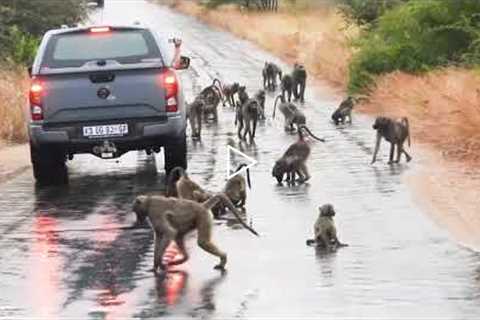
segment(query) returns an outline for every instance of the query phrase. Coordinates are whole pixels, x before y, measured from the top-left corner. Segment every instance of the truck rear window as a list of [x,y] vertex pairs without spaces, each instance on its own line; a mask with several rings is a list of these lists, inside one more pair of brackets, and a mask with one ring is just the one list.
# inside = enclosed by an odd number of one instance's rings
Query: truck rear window
[[42,67],[55,68],[80,67],[88,62],[102,60],[114,60],[121,64],[126,64],[139,63],[146,59],[151,59],[160,58],[160,54],[155,42],[151,34],[145,30],[116,30],[114,29],[108,32],[100,33],[81,32],[79,33],[70,33],[54,35],[48,43],[45,56],[43,60]]

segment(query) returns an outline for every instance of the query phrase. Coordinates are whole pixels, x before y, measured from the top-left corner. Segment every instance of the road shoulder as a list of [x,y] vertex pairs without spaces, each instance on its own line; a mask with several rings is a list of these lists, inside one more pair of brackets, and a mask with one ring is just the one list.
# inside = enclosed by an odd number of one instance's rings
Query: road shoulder
[[24,172],[30,168],[30,162],[29,155],[28,144],[2,145],[0,143],[0,184],[5,182],[11,179]]

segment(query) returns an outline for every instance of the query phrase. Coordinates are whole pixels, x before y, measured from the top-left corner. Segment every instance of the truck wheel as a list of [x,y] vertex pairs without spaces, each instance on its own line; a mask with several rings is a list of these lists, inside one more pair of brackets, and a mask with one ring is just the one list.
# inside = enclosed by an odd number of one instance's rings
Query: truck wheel
[[164,157],[165,169],[167,176],[172,169],[178,166],[184,168],[186,171],[187,167],[187,154],[186,139],[186,135],[181,138],[176,140],[168,145],[164,146]]
[[60,149],[47,146],[42,146],[41,149],[30,144],[31,160],[34,177],[38,184],[45,185],[66,184],[68,181],[68,172],[66,164],[65,165],[66,159],[65,155]]

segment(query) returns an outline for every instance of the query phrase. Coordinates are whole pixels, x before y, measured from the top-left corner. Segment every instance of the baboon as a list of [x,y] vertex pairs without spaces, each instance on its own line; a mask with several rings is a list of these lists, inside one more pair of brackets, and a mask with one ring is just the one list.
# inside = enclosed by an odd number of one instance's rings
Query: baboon
[[276,178],[280,186],[286,173],[287,177],[287,182],[290,184],[295,182],[295,175],[299,175],[299,182],[303,183],[311,178],[307,168],[306,163],[311,151],[309,144],[304,139],[302,132],[304,130],[315,139],[325,143],[325,140],[317,137],[311,133],[311,131],[305,126],[303,125],[298,128],[298,134],[299,138],[298,141],[289,146],[289,147],[279,160],[276,161],[272,170],[272,176]]
[[408,118],[405,117],[398,120],[385,117],[377,117],[372,127],[373,129],[377,131],[375,148],[371,165],[376,161],[377,152],[378,153],[382,137],[391,144],[390,149],[389,164],[392,164],[395,150],[395,144],[397,147],[397,157],[394,163],[399,163],[402,152],[406,157],[408,163],[413,158],[405,151],[403,146],[406,139],[408,138],[408,146],[411,146],[409,124]]
[[216,81],[214,80],[213,84],[205,88],[200,92],[199,97],[203,98],[204,104],[203,113],[205,122],[208,120],[209,115],[213,115],[213,119],[216,123],[218,120],[218,112],[217,108],[219,104],[222,99],[221,89],[216,85]]
[[246,91],[246,86],[240,86],[238,92],[239,103],[237,103],[236,107],[238,107],[238,105],[242,105],[246,103],[249,98],[249,96],[247,92]]
[[303,103],[304,101],[305,89],[306,87],[307,73],[303,65],[301,65],[297,63],[295,63],[294,68],[292,73],[293,83],[293,92],[295,99],[296,100],[300,99],[300,102]]
[[266,97],[265,90],[260,90],[255,94],[254,98],[258,103],[259,108],[258,109],[258,120],[264,120],[266,119],[265,114],[265,105]]
[[168,265],[176,265],[184,263],[189,257],[185,247],[184,238],[186,234],[194,230],[198,231],[197,240],[198,246],[207,252],[220,258],[220,263],[214,268],[223,270],[227,261],[227,255],[218,248],[211,240],[212,226],[212,221],[210,209],[221,201],[229,208],[240,223],[247,229],[258,237],[258,233],[241,219],[239,213],[228,198],[222,194],[218,194],[201,203],[185,199],[168,198],[163,196],[147,196],[143,195],[136,198],[133,205],[133,210],[136,214],[138,223],[143,223],[147,217],[154,232],[154,260],[153,271],[156,273],[159,267],[162,271],[166,268],[162,261],[165,250],[171,241],[175,241],[182,255],[180,259],[175,261],[171,261]]
[[347,244],[343,244],[338,240],[337,233],[335,225],[333,218],[336,213],[332,205],[330,204],[325,204],[319,208],[319,215],[314,225],[314,239],[308,239],[306,242],[307,245],[314,245],[320,248],[325,249],[332,251],[340,247],[348,246]]
[[349,123],[352,123],[352,115],[351,115],[354,104],[354,98],[350,96],[343,100],[339,106],[334,112],[331,117],[335,124],[336,125],[340,124],[340,123],[344,124],[345,123],[347,118]]
[[[288,102],[291,102],[291,98],[294,88],[294,83],[292,75],[286,74],[281,80],[281,93],[283,97],[284,100],[288,100]],[[286,93],[287,95],[287,96],[285,95]]]
[[[235,121],[236,126],[238,122],[238,136],[240,140],[245,140],[248,133],[251,142],[254,139],[256,131],[257,122],[259,110],[260,108],[257,101],[253,99],[249,99],[244,103],[237,106],[236,116]],[[244,128],[243,134],[241,133]]]
[[202,97],[197,97],[192,103],[187,105],[187,118],[189,119],[190,125],[192,132],[192,139],[201,139],[202,119],[203,109],[205,105],[204,101]]
[[185,171],[182,167],[174,167],[170,172],[167,178],[166,189],[166,197],[177,197],[182,199],[186,199],[198,202],[203,202],[213,195],[209,192],[204,190],[196,183],[190,179]]
[[281,112],[284,116],[285,122],[284,120],[284,125],[285,131],[294,131],[294,125],[296,125],[298,131],[298,126],[306,124],[306,118],[303,112],[297,108],[294,104],[290,102],[286,102],[282,95],[280,95],[275,99],[272,117],[275,118],[276,109],[278,101],[281,101],[278,107]]
[[238,92],[240,85],[237,81],[232,84],[228,85],[222,85],[220,81],[221,80],[215,79],[213,84],[218,84],[218,86],[221,90],[223,97],[222,102],[224,107],[225,106],[227,101],[230,107],[235,107],[236,104],[234,95]]
[[265,64],[263,70],[262,69],[263,81],[264,89],[270,90],[273,91],[275,90],[277,86],[277,81],[276,83],[277,75],[281,81],[282,77],[282,72],[280,68],[275,64],[270,62],[265,62]]
[[[250,190],[251,188],[250,171],[247,167],[246,172],[247,180],[242,175],[238,174],[227,180],[226,184],[223,190],[223,192],[229,199],[237,208],[244,208],[246,201],[246,189],[247,183]],[[219,203],[212,211],[217,218],[225,213],[225,206]],[[240,164],[234,172],[239,172],[243,168],[247,166],[246,164]]]

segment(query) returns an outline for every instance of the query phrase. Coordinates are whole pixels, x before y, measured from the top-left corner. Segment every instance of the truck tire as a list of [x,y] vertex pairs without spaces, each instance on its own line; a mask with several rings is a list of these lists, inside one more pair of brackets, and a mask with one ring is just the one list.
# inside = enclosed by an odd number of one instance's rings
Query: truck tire
[[43,185],[59,185],[68,183],[68,170],[66,164],[66,157],[64,153],[61,149],[48,146],[36,147],[30,144],[31,161],[33,170],[34,177],[38,184]]
[[178,166],[184,168],[186,171],[187,167],[187,148],[186,137],[185,134],[182,138],[176,139],[164,147],[164,157],[165,169],[167,176],[172,169]]

